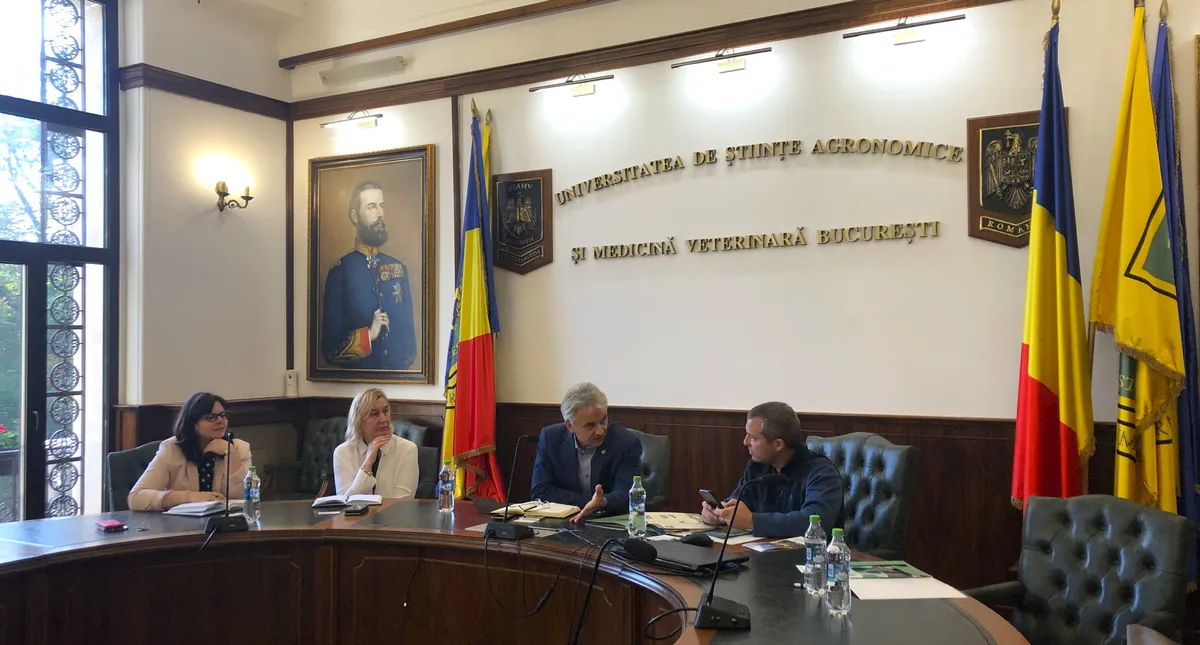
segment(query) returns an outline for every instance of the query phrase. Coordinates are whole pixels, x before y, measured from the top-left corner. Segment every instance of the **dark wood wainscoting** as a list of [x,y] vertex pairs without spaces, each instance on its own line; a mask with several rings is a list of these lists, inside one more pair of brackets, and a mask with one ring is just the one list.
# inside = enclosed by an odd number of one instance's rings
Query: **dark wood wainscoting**
[[[932,418],[857,415],[801,414],[801,423],[808,433],[827,437],[862,431],[878,434],[892,442],[920,449],[916,499],[910,526],[909,561],[953,585],[965,588],[1011,579],[1019,551],[1021,514],[1010,502],[1014,422],[1001,420]],[[613,407],[609,417],[626,426],[671,438],[670,481],[666,510],[695,511],[699,506],[698,488],[732,491],[747,461],[742,442],[746,411]],[[308,420],[346,415],[350,399],[334,397],[306,397],[230,401],[231,427],[286,422],[296,427],[298,447]],[[517,438],[561,421],[557,404],[500,403],[497,412],[497,453],[506,477]],[[179,405],[119,406],[115,445],[122,449],[169,436]],[[1089,469],[1090,489],[1102,492],[1111,491],[1115,430],[1111,423],[1097,426],[1097,450]],[[393,415],[413,419],[441,419],[445,408],[441,401],[393,400]],[[511,493],[514,499],[527,499],[536,449],[525,443],[519,455]]]

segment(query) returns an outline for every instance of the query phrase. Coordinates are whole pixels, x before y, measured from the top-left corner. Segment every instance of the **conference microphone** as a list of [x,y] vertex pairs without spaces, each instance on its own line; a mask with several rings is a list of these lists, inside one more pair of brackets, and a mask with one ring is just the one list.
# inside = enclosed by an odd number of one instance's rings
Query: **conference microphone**
[[708,594],[701,599],[694,622],[694,627],[698,629],[750,629],[750,612],[748,606],[728,599],[715,596],[715,587],[723,562],[723,558],[740,504],[740,493],[750,484],[763,484],[774,487],[788,484],[787,476],[777,473],[772,473],[746,482],[737,490],[732,498],[739,501],[731,516],[718,559],[714,568],[712,580]]
[[520,524],[508,524],[509,510],[511,505],[510,494],[521,444],[527,440],[537,440],[538,435],[528,434],[519,437],[515,445],[509,477],[505,485],[504,497],[505,509],[503,519],[499,521],[493,520],[489,521],[485,529],[485,536],[489,535],[493,538],[502,540],[513,541],[534,537],[535,533],[531,526]]
[[228,444],[228,448],[224,458],[226,469],[225,506],[223,516],[214,516],[209,518],[206,523],[205,532],[210,535],[216,532],[235,532],[248,530],[248,523],[244,515],[240,513],[234,516],[229,516],[230,504],[230,474],[234,452],[233,434],[228,430],[223,438]]

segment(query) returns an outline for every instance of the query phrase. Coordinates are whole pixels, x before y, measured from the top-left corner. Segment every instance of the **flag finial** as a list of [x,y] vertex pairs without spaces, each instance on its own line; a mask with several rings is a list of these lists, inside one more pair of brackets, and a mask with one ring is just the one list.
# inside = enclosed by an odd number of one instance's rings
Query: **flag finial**
[[477,118],[479,117],[479,113],[474,99],[472,99],[471,102],[471,108],[473,117]]
[[1052,14],[1052,22],[1057,22],[1059,18],[1059,14],[1061,6],[1061,0],[1052,0],[1051,4]]
[[1160,7],[1160,21],[1165,24],[1167,22],[1168,12],[1168,0],[1162,0]]
[[1136,10],[1137,7],[1143,7],[1144,9],[1145,4],[1145,0],[1134,0],[1134,5]]

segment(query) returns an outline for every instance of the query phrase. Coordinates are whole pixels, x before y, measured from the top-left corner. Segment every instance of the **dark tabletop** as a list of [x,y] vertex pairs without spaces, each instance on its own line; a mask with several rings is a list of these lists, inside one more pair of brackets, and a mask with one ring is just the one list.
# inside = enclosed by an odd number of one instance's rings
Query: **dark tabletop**
[[[722,575],[715,594],[751,607],[751,631],[696,632],[687,642],[714,643],[780,643],[803,642],[871,645],[945,643],[957,645],[994,645],[997,641],[988,630],[1002,631],[1001,643],[1023,643],[997,615],[971,600],[853,600],[851,612],[844,618],[829,618],[821,602],[792,584],[802,579],[796,565],[803,561],[803,549],[765,553],[747,552],[749,560],[740,572]],[[19,564],[65,552],[101,548],[117,543],[193,534],[201,540],[206,518],[175,517],[153,512],[127,512],[0,524],[0,567]],[[275,532],[320,538],[361,531],[404,531],[478,537],[483,533],[473,529],[489,519],[468,503],[460,503],[453,513],[439,513],[435,503],[387,500],[362,517],[348,517],[339,513],[315,512],[308,501],[264,503],[261,520],[250,525],[250,532]],[[624,531],[592,526],[581,529],[565,522],[549,522],[562,532],[524,542],[566,552],[580,552],[580,547],[623,536]],[[693,589],[685,597],[707,592],[708,581],[693,581],[651,573]],[[101,533],[95,523],[103,519],[119,519],[129,527],[120,533]],[[234,539],[252,539],[245,533]]]

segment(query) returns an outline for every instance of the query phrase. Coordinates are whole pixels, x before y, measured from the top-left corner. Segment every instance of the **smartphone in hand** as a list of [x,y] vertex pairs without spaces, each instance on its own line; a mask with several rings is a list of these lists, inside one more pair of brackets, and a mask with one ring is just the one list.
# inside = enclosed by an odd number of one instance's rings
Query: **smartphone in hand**
[[702,499],[714,508],[721,508],[721,504],[713,494],[708,489],[700,489],[699,493]]

